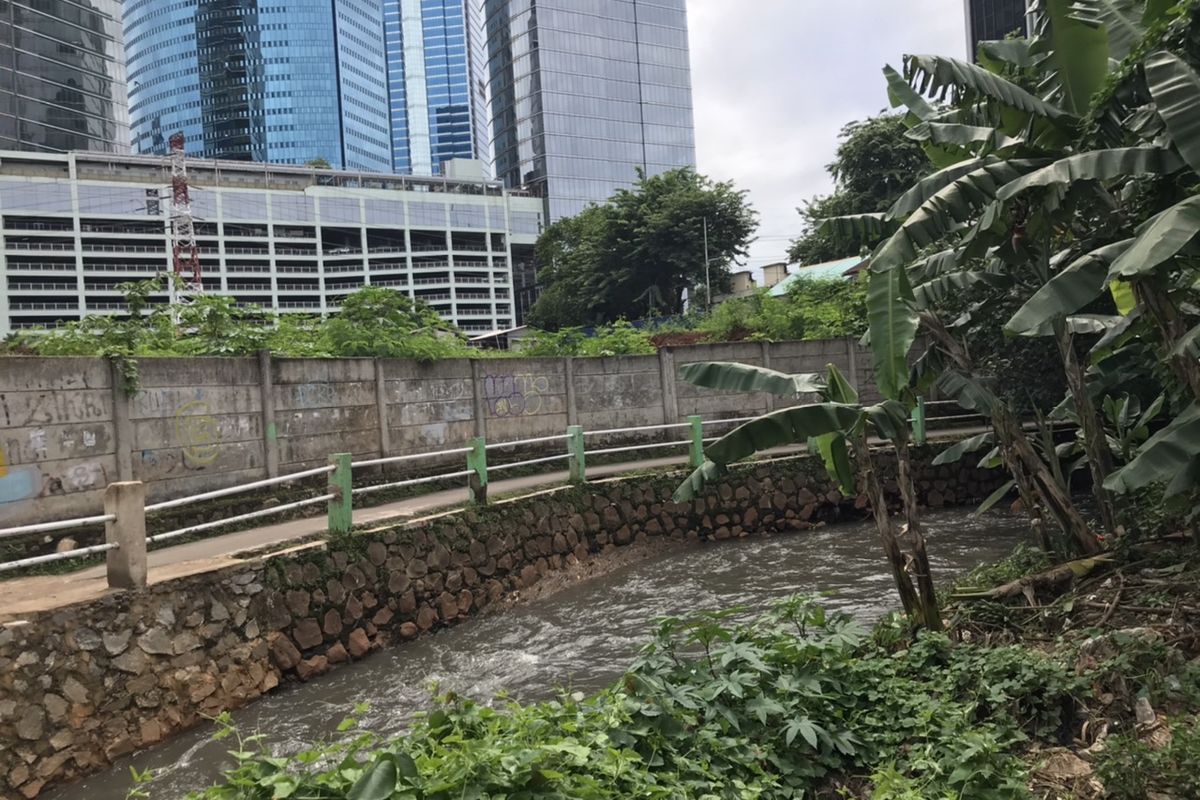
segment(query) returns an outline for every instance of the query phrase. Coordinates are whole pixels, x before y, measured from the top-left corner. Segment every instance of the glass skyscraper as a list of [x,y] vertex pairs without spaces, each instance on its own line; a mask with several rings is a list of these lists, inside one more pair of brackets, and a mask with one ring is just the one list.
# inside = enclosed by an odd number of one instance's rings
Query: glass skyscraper
[[383,0],[390,106],[393,169],[398,173],[440,174],[443,162],[457,158],[471,158],[490,162],[487,134],[486,79],[482,22],[478,0]]
[[127,107],[120,0],[35,0],[31,2],[0,2],[0,149],[47,151],[87,150],[124,153],[129,151],[129,119]]
[[124,0],[124,20],[129,72],[130,115],[135,153],[167,154],[169,135],[178,130],[185,132],[191,156],[299,164],[321,158],[338,168],[388,172],[392,166],[381,0],[289,0],[270,5],[253,0]]
[[695,163],[689,51],[685,0],[485,0],[495,172],[509,187],[525,186],[544,197],[549,221],[576,214],[591,203],[607,200],[616,189],[632,184],[639,168],[651,175]]
[[1003,39],[1010,34],[1016,32],[1023,34],[1027,32],[1026,0],[965,0],[965,12],[967,32],[968,57],[974,62],[978,45],[981,41],[990,41]]

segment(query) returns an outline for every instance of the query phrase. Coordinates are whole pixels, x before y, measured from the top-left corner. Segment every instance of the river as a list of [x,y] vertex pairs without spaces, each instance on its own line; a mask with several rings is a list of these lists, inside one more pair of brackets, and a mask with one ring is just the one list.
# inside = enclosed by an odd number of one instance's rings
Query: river
[[[480,699],[490,699],[503,690],[519,700],[547,698],[558,686],[590,691],[608,685],[624,671],[646,639],[653,618],[744,605],[749,615],[765,609],[775,600],[797,592],[828,593],[827,607],[851,613],[869,623],[898,605],[892,579],[870,523],[846,523],[812,532],[697,545],[660,555],[597,578],[569,586],[552,596],[468,621],[433,636],[384,651],[304,685],[287,686],[233,715],[242,733],[261,732],[276,752],[295,752],[309,743],[335,735],[335,728],[357,703],[370,704],[362,726],[381,734],[401,732],[412,712],[428,706],[430,684]],[[108,771],[42,795],[50,800],[123,800],[131,784],[130,765],[158,776],[149,789],[154,800],[177,800],[191,790],[215,783],[232,742],[211,742],[212,727],[205,726],[122,760]],[[1003,556],[1027,536],[1028,526],[1024,519],[993,515],[977,519],[962,512],[940,512],[925,519],[936,580]]]

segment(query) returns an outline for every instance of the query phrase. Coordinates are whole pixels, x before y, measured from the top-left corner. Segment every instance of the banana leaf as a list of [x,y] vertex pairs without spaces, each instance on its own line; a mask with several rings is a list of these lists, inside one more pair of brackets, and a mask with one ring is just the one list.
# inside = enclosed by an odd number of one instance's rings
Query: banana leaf
[[1027,174],[1005,185],[996,195],[997,199],[1006,202],[1032,188],[1060,187],[1064,189],[1079,181],[1099,180],[1104,181],[1130,175],[1167,174],[1177,171],[1184,166],[1184,162],[1169,150],[1159,147],[1131,147],[1090,151],[1060,159],[1047,166]]
[[1011,334],[1031,336],[1040,335],[1039,331],[1054,318],[1071,314],[1083,307],[1099,296],[1107,284],[1110,267],[1116,258],[1130,246],[1131,240],[1124,240],[1100,248],[1077,259],[1055,275],[1032,296],[1006,323],[1005,331]]
[[1000,160],[995,157],[969,159],[939,170],[919,180],[899,197],[886,212],[886,219],[902,220],[921,206],[943,188],[986,164],[996,163]]
[[923,96],[936,95],[940,100],[952,92],[957,96],[966,95],[988,99],[1013,109],[1053,121],[1074,125],[1077,120],[1075,116],[1027,91],[1014,83],[998,76],[977,65],[954,58],[931,55],[912,55],[905,58],[905,76],[913,88]]
[[940,453],[933,459],[932,464],[937,465],[956,463],[967,453],[974,452],[992,443],[994,438],[992,432],[986,432],[960,441]]
[[1011,285],[1012,281],[1008,276],[981,270],[964,271],[942,275],[913,288],[914,303],[918,309],[932,308],[949,299],[961,297],[964,292],[980,284],[998,288]]
[[818,403],[787,408],[766,414],[740,426],[710,445],[705,452],[708,459],[719,464],[730,464],[750,456],[757,452],[792,443],[804,442],[809,438],[834,432],[849,431],[859,423],[863,412],[855,406],[831,403]]
[[1118,62],[1123,60],[1142,39],[1146,32],[1143,16],[1142,4],[1133,0],[1074,0],[1072,8],[1072,18],[1080,22],[1102,29],[1107,33],[1109,57]]
[[831,402],[849,405],[857,404],[859,400],[859,395],[856,389],[849,382],[836,366],[831,363],[827,365],[827,387],[824,392],[825,399]]
[[1002,485],[987,498],[982,503],[973,513],[977,515],[982,514],[989,510],[1001,500],[1005,498],[1015,487],[1015,480],[1010,479]]
[[1196,113],[1200,105],[1200,76],[1185,62],[1170,52],[1159,50],[1147,57],[1145,64],[1146,82],[1173,142],[1180,153],[1195,172],[1200,173],[1200,114]]
[[1041,65],[1047,75],[1041,87],[1043,96],[1057,99],[1065,110],[1081,117],[1088,111],[1092,97],[1104,82],[1108,71],[1108,38],[1105,28],[1087,24],[1074,17],[1073,0],[1042,0],[1037,40],[1030,50],[1035,55],[1046,55]]
[[1193,240],[1200,231],[1200,195],[1195,195],[1173,206],[1141,226],[1133,241],[1121,256],[1113,261],[1107,277],[1112,280],[1122,277],[1134,277],[1150,273],[1176,255]]
[[853,495],[857,491],[856,474],[851,464],[845,436],[839,433],[830,433],[815,438],[818,450],[824,462],[827,473],[837,481],[843,494],[847,496]]
[[[1109,476],[1104,483],[1105,488],[1116,493],[1123,493],[1155,483],[1171,481],[1175,485],[1177,476],[1189,473],[1193,462],[1200,454],[1200,403],[1193,403],[1164,428],[1151,437],[1139,448],[1137,456],[1126,465]],[[1188,486],[1175,487],[1177,493]]]
[[822,377],[816,374],[789,374],[762,367],[732,362],[697,362],[680,367],[681,378],[696,386],[720,390],[743,392],[765,392],[785,397],[801,394],[822,392],[826,385]]
[[718,480],[727,474],[728,470],[723,464],[719,464],[706,460],[702,465],[694,470],[675,491],[672,498],[677,502],[682,502],[694,499],[701,494],[705,487],[712,482]]
[[1030,51],[1030,46],[1028,41],[1024,39],[1006,39],[980,42],[977,49],[979,63],[992,72],[998,73],[1002,71],[1002,64],[1014,67],[1019,70],[1030,68],[1034,65],[1034,58]]
[[873,264],[868,273],[867,299],[868,327],[875,370],[875,381],[884,398],[897,399],[907,384],[908,370],[907,358],[917,333],[919,322],[912,291],[907,278],[906,270],[901,266],[881,271]]
[[896,229],[897,225],[882,212],[873,212],[832,217],[821,219],[816,228],[817,231],[830,235],[835,241],[852,244],[864,242],[870,243],[890,234]]
[[888,86],[888,94],[892,107],[906,107],[914,125],[917,121],[926,121],[932,119],[938,115],[938,110],[912,88],[906,80],[893,68],[889,65],[885,65],[883,70]]

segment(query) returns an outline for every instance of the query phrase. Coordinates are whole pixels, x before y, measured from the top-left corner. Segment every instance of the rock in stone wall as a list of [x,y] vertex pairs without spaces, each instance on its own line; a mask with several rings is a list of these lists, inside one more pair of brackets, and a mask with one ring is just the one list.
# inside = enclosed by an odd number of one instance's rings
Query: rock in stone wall
[[[544,576],[641,540],[658,538],[726,540],[761,533],[802,530],[817,521],[861,517],[864,504],[857,498],[843,498],[816,459],[801,457],[738,468],[700,499],[680,504],[671,499],[681,474],[606,481],[444,515],[256,559],[239,566],[156,584],[140,592],[114,593],[97,602],[64,609],[0,627],[0,784],[7,793],[33,798],[49,783],[69,780],[102,767],[137,748],[148,746],[222,711],[240,707],[287,680],[308,680],[386,645],[452,625],[541,580]],[[986,497],[1004,478],[999,474],[947,466],[918,470],[919,495],[928,505],[946,505]],[[883,469],[881,478],[894,489],[894,470]]]

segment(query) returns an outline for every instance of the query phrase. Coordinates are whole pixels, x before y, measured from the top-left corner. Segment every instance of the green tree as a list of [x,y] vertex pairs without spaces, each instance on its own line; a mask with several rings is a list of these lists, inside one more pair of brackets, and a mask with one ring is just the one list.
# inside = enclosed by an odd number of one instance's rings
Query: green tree
[[814,264],[854,255],[864,247],[872,247],[878,243],[877,237],[843,241],[820,229],[821,221],[827,218],[884,211],[918,178],[931,172],[931,165],[920,143],[908,137],[903,115],[885,114],[862,121],[851,122],[843,128],[835,159],[826,168],[836,183],[833,194],[813,197],[797,209],[804,223],[803,234],[792,242],[788,255],[790,261],[803,264]]
[[305,162],[305,166],[318,169],[331,169],[333,168],[330,162],[323,157],[315,157]]
[[627,314],[680,313],[683,291],[705,285],[705,220],[714,292],[729,285],[729,263],[747,254],[747,246],[757,226],[757,216],[746,200],[745,193],[727,182],[715,182],[687,167],[648,177],[641,172],[633,188],[620,190],[605,204],[590,207],[577,216],[554,223],[540,236],[536,253],[542,269],[539,278],[545,290],[531,312],[531,322],[540,327],[555,328],[611,322]]
[[440,318],[428,304],[421,300],[414,300],[396,290],[379,287],[365,287],[346,297],[338,314],[326,321],[323,331],[333,356],[373,356],[395,358],[411,358],[427,361],[443,358],[464,357],[471,354],[471,350],[454,328]]

